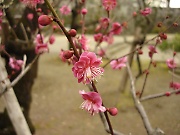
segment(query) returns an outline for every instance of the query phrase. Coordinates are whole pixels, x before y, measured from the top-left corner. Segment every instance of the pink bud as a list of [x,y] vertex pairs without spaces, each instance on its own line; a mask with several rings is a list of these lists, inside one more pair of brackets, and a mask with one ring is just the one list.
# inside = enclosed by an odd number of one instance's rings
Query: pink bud
[[32,20],[34,17],[35,16],[31,13],[30,12],[27,16],[28,20]]
[[50,24],[50,22],[51,24],[53,20],[52,17],[51,17],[47,15],[41,15],[38,19],[38,23],[43,26],[46,26]]
[[107,112],[108,111],[110,115],[114,116],[117,115],[118,111],[117,108],[113,107],[111,108],[107,108]]
[[87,9],[85,8],[84,7],[81,11],[82,16],[83,15],[86,15],[87,13]]
[[52,35],[49,37],[49,43],[52,44],[55,42],[55,37],[56,36]]
[[78,32],[74,29],[70,29],[69,31],[69,35],[72,37],[75,37],[77,33]]
[[172,94],[170,92],[166,92],[165,94],[166,96],[170,96]]
[[67,51],[63,51],[63,56],[65,59],[69,59],[73,56],[74,52],[69,50],[65,50]]

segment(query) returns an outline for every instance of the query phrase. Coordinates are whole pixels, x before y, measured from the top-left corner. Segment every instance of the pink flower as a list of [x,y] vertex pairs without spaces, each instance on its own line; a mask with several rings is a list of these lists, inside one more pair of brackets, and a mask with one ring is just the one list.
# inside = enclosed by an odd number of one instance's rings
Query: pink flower
[[98,55],[102,57],[105,55],[105,50],[104,49],[100,49],[98,52]]
[[43,4],[44,2],[44,0],[20,0],[21,2],[32,8],[36,7],[38,3],[39,4]]
[[102,33],[99,33],[94,35],[94,40],[99,43],[101,43],[103,41],[103,37]]
[[65,15],[69,15],[71,11],[71,9],[67,6],[65,5],[63,6],[59,9],[61,13]]
[[110,11],[110,10],[114,9],[117,4],[116,0],[102,0],[103,7],[108,11]]
[[80,43],[83,50],[86,51],[88,50],[88,46],[87,45],[88,41],[85,35],[82,35],[80,40],[79,38],[79,43]]
[[172,88],[176,90],[180,89],[180,83],[176,82],[171,82],[170,84],[170,88]]
[[146,16],[150,14],[151,14],[152,10],[151,8],[145,8],[145,9],[140,11],[141,15]]
[[28,20],[32,20],[34,18],[34,14],[33,13],[29,13],[27,16]]
[[116,35],[120,34],[122,32],[122,28],[121,24],[120,24],[117,22],[116,22],[112,24],[112,27],[111,32]]
[[114,42],[113,33],[112,32],[108,34],[103,36],[103,41],[107,42],[108,44],[112,44]]
[[172,69],[176,68],[177,65],[176,64],[174,61],[174,59],[170,58],[171,59],[167,59],[166,63],[169,68]]
[[49,43],[52,44],[55,42],[55,37],[56,36],[52,35],[49,37]]
[[96,53],[90,52],[83,52],[80,57],[79,61],[75,63],[72,69],[73,72],[75,77],[78,79],[78,83],[83,82],[84,84],[88,84],[95,80],[101,76],[103,74],[104,70],[103,68],[99,67],[101,63],[102,63],[101,58],[97,58],[95,54]]
[[123,57],[121,58],[120,58],[116,60],[112,60],[110,63],[111,67],[114,69],[121,69],[122,67],[126,67],[127,57]]
[[59,54],[59,58],[64,62],[68,61],[66,60],[68,59],[64,58],[64,50],[61,50]]
[[17,70],[18,72],[20,70],[23,64],[23,61],[21,60],[16,60],[15,58],[11,58],[10,56],[9,62],[9,66],[13,69]]
[[40,44],[43,43],[44,37],[42,35],[38,34],[37,35],[35,41],[36,44]]
[[36,44],[35,49],[36,54],[40,54],[49,52],[49,49],[47,44],[43,43],[39,44]]
[[149,51],[149,57],[152,58],[153,54],[156,53],[157,53],[155,46],[151,45],[148,47]]
[[83,8],[81,11],[82,16],[83,15],[86,15],[88,11],[86,8]]
[[106,17],[103,18],[102,17],[99,21],[100,25],[101,28],[106,29],[108,26],[110,22],[110,19]]
[[100,94],[96,92],[85,92],[84,90],[80,90],[79,93],[85,101],[81,104],[81,108],[86,110],[92,115],[96,114],[94,113],[105,112],[106,110],[107,109],[103,106],[102,105],[102,100]]

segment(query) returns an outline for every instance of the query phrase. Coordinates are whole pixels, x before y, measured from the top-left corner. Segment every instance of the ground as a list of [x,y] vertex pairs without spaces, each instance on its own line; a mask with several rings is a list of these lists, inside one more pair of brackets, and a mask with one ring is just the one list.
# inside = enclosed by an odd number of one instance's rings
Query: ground
[[[39,60],[39,71],[32,91],[33,101],[31,107],[31,112],[30,114],[33,122],[36,128],[36,135],[108,135],[105,131],[102,123],[98,115],[93,116],[89,115],[86,111],[81,110],[79,107],[83,101],[81,97],[78,93],[79,90],[83,90],[88,91],[87,86],[77,83],[77,79],[73,77],[72,71],[71,70],[72,66],[64,63],[58,58],[59,49],[56,49],[47,54],[42,55]],[[131,96],[129,92],[130,87],[128,83],[126,90],[126,92],[122,94],[118,90],[123,70],[114,71],[108,66],[105,70],[104,75],[98,82],[97,87],[101,95],[102,95],[103,101],[106,107],[117,107],[119,111],[118,115],[114,117],[110,116],[111,121],[114,128],[115,129],[125,134],[140,135],[145,135],[146,132],[141,119],[137,111],[134,106]],[[180,135],[180,116],[179,118],[180,110],[179,104],[180,100],[180,95],[172,95],[169,97],[162,97],[158,99],[154,99],[143,102],[143,104],[148,115],[153,128],[160,128],[168,135]],[[146,86],[144,96],[157,93],[164,92],[168,91],[169,82],[171,81],[171,76],[168,72],[165,64],[159,63],[156,68],[152,68],[148,80],[148,82]],[[143,76],[137,80],[136,84],[137,90],[142,89],[142,81],[144,80],[144,76]],[[145,69],[147,66],[148,60],[143,58],[143,68]],[[134,61],[133,72],[134,76],[137,72],[137,68]],[[62,44],[57,44],[60,46]]]

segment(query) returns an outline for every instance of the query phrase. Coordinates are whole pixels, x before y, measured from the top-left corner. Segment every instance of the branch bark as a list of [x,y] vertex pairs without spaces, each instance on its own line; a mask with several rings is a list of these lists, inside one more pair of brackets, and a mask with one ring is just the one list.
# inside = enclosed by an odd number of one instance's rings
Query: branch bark
[[[18,135],[31,135],[31,133],[28,126],[21,109],[17,99],[14,92],[13,88],[11,87],[2,97],[4,101],[8,114],[11,120],[17,134]],[[4,65],[2,59],[1,55],[0,58],[0,80],[4,80],[0,85],[0,89],[2,89],[7,86],[10,85],[10,81],[11,80],[7,79],[7,73]]]

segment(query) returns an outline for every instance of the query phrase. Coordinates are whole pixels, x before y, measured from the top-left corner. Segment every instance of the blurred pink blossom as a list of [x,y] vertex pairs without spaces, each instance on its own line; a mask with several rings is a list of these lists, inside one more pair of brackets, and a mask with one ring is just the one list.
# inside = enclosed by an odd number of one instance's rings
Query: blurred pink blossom
[[150,14],[151,14],[152,10],[151,8],[146,8],[140,11],[141,15],[146,16]]
[[38,3],[39,4],[43,4],[44,2],[44,0],[20,0],[21,2],[32,8],[36,7]]
[[98,55],[102,57],[105,55],[105,50],[104,49],[100,49],[98,52]]
[[62,14],[65,15],[69,15],[71,13],[71,9],[67,6],[65,5],[63,6],[59,9]]
[[116,0],[102,0],[102,4],[104,8],[108,11],[114,9],[117,4]]
[[113,43],[114,41],[113,33],[111,32],[108,34],[103,36],[103,41],[107,42],[109,45]]
[[124,67],[126,67],[127,57],[124,57],[114,60],[111,61],[110,64],[113,69],[120,69]]
[[92,52],[83,52],[80,57],[79,60],[80,61],[77,61],[74,65],[72,69],[73,72],[75,77],[78,79],[78,83],[83,82],[84,84],[88,84],[95,80],[96,80],[103,74],[104,70],[103,68],[99,67],[101,63],[102,63],[101,58],[97,58],[96,54]]
[[36,54],[40,54],[49,52],[49,49],[47,44],[45,43],[38,44],[40,43],[36,44],[35,49]]
[[169,68],[172,69],[176,68],[177,65],[176,64],[173,58],[169,58],[171,59],[167,59],[166,63]]
[[20,70],[23,64],[23,60],[17,60],[14,58],[10,57],[9,62],[9,66],[13,69],[17,70],[18,72]]
[[106,110],[107,109],[103,106],[102,105],[102,100],[100,94],[96,92],[85,92],[84,90],[80,90],[79,93],[85,101],[81,104],[81,108],[86,110],[92,115],[96,114],[94,113],[105,112]]
[[101,33],[97,33],[99,34],[94,34],[94,40],[99,43],[101,43],[103,40],[103,34]]
[[111,32],[116,35],[120,34],[122,31],[122,27],[120,23],[116,22],[112,24],[112,27]]
[[56,36],[52,35],[49,37],[49,43],[52,44],[55,42],[55,37]]
[[149,57],[152,58],[153,54],[156,53],[157,53],[155,46],[151,45],[149,47],[148,45],[149,53]]
[[27,16],[28,20],[32,20],[34,18],[34,14],[33,13],[29,13]]
[[88,49],[88,43],[87,45],[88,41],[88,40],[84,34],[80,36],[82,37],[78,40],[81,45],[82,49],[85,51],[89,50]]
[[108,26],[110,22],[110,19],[106,17],[102,17],[104,18],[100,18],[99,23],[100,23],[100,27],[104,29],[106,29]]

